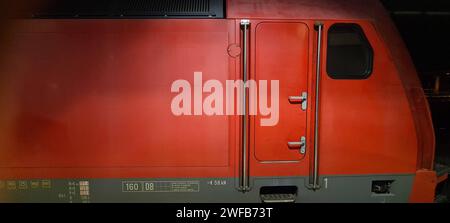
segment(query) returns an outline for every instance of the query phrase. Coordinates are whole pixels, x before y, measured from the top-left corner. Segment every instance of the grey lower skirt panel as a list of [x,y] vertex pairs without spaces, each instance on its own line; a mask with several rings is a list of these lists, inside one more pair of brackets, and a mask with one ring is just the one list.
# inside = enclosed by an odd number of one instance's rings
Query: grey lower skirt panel
[[[260,191],[261,187],[297,186],[297,193],[296,202],[396,202],[407,202],[412,189],[414,175],[365,175],[361,176],[324,176],[320,178],[321,190],[312,191],[307,188],[308,177],[277,177],[271,178],[267,177],[251,178],[251,191],[246,193],[239,192],[236,188],[238,183],[236,178],[203,178],[149,179],[58,179],[48,180],[44,179],[34,180],[0,180],[0,202],[80,202],[84,203],[93,202],[178,202],[225,203],[232,203],[247,202],[254,203],[261,202]],[[384,194],[376,194],[372,192],[372,181],[392,181],[390,193]]]

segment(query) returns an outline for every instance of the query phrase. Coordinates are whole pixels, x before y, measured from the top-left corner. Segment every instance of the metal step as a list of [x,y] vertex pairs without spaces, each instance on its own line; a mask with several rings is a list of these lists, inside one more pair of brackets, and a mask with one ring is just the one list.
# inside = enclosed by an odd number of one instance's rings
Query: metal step
[[437,195],[434,202],[437,203],[448,203],[449,201],[445,195]]
[[450,173],[450,166],[444,165],[445,164],[436,163],[435,166],[435,170],[438,177],[444,175],[448,173]]
[[296,199],[297,195],[295,194],[261,194],[260,196],[262,200],[263,203],[294,203]]
[[450,172],[450,167],[446,165],[440,164],[435,164],[435,169],[437,177],[437,184],[441,184],[441,183],[446,181],[448,177],[448,173]]

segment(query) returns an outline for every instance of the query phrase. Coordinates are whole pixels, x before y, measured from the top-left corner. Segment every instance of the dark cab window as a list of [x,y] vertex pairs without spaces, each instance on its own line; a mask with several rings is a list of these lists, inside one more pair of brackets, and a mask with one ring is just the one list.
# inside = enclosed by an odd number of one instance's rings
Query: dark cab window
[[372,72],[373,64],[373,50],[364,33],[360,26],[356,24],[335,24],[330,27],[328,33],[327,56],[327,72],[330,77],[334,79],[365,79],[369,77]]

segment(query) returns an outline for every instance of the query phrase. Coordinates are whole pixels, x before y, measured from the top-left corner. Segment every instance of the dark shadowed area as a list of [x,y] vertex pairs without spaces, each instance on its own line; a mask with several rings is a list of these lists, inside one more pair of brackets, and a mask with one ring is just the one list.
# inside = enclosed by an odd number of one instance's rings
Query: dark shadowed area
[[[450,40],[450,2],[447,0],[431,0],[427,1],[419,0],[381,0],[390,13],[400,32],[409,50],[419,74],[426,94],[428,98],[433,117],[436,139],[436,163],[450,165]],[[448,194],[448,182],[447,185],[440,185],[446,188]]]

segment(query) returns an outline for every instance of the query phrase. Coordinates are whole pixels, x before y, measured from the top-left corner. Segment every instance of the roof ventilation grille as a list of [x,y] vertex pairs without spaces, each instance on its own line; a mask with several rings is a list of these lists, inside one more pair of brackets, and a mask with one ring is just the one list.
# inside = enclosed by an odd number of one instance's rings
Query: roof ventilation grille
[[66,18],[142,18],[224,18],[224,0],[94,0],[49,0],[39,9],[32,11],[32,18],[47,18],[51,19]]
[[124,5],[120,8],[124,8],[123,15],[140,16],[178,16],[201,15],[206,16],[210,15],[209,0],[133,0],[129,1],[123,0]]

